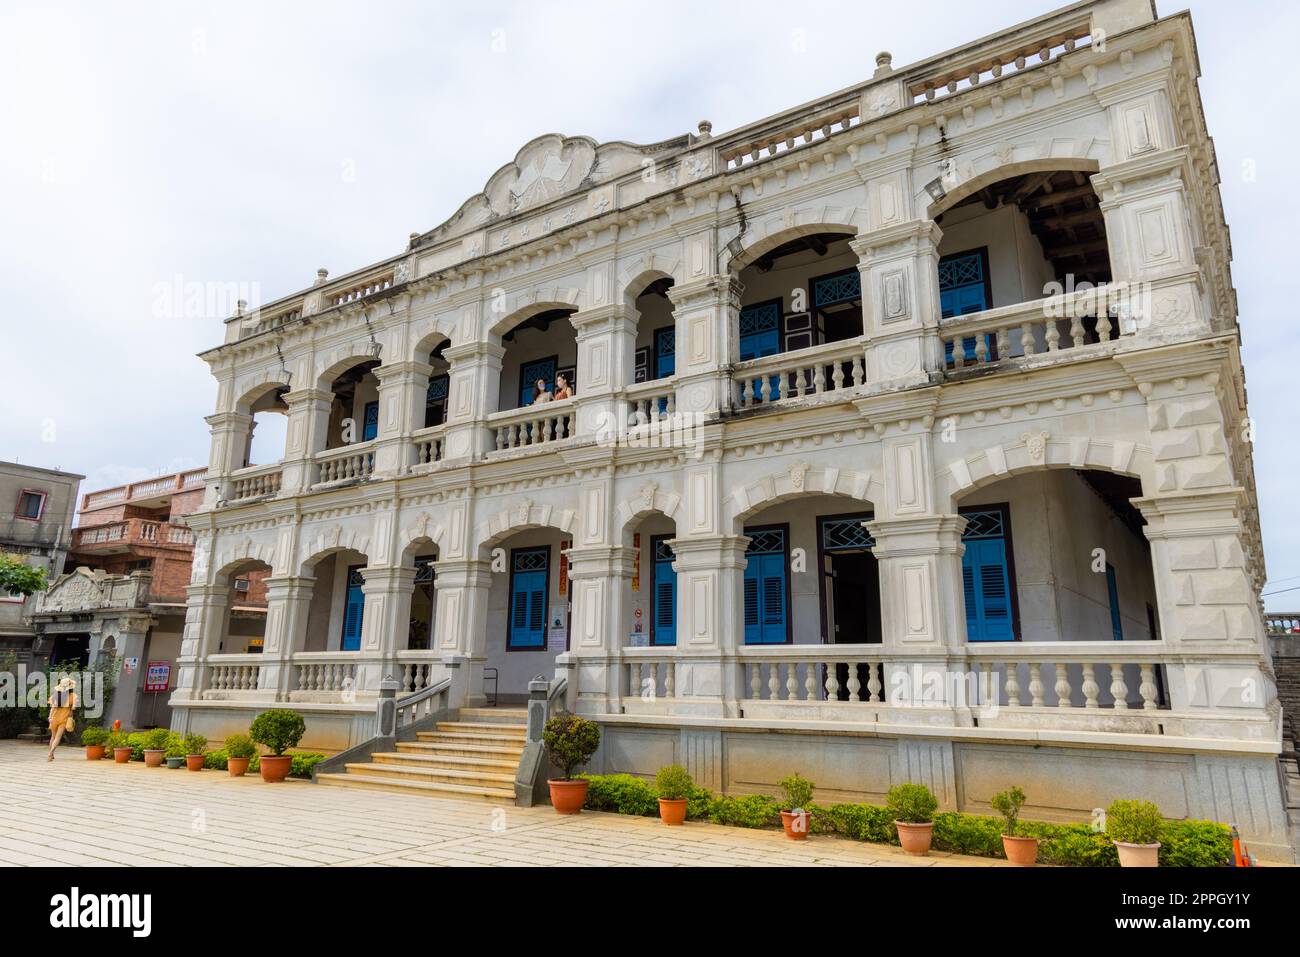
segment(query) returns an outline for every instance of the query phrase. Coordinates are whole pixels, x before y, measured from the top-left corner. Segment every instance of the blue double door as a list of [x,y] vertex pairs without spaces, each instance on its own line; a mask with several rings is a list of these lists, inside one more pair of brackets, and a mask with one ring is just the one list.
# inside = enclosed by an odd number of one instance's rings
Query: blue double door
[[1009,509],[998,507],[964,509],[960,512],[968,522],[961,538],[965,549],[962,559],[963,587],[968,641],[974,642],[1015,640],[1019,631],[1015,615],[1014,580],[1011,569],[1009,535]]
[[364,614],[364,594],[362,588],[364,583],[363,566],[358,565],[348,567],[347,572],[341,647],[342,651],[359,651],[361,646],[361,637]]

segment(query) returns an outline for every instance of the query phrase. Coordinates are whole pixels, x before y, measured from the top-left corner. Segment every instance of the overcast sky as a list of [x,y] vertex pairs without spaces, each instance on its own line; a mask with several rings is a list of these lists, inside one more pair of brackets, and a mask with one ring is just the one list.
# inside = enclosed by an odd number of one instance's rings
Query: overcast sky
[[[1047,11],[1052,4],[1027,0],[815,3],[594,2],[433,4],[398,3],[19,3],[3,0],[0,16],[0,312],[4,326],[0,459],[82,472],[85,491],[206,463],[215,385],[196,353],[221,341],[223,318],[184,298],[190,283],[247,291],[264,301],[307,285],[322,265],[337,274],[401,251],[409,234],[441,223],[526,141],[547,131],[650,143],[691,131],[705,117],[722,131],[871,76],[876,51],[890,49],[897,67]],[[1294,176],[1293,38],[1300,30],[1295,4],[1192,1],[1202,68],[1202,93],[1222,172],[1241,314],[1271,591],[1300,586],[1300,545],[1296,540],[1298,326],[1291,226],[1300,220]],[[1298,591],[1269,598],[1269,608],[1300,607]],[[1162,15],[1184,6],[1162,2]]]

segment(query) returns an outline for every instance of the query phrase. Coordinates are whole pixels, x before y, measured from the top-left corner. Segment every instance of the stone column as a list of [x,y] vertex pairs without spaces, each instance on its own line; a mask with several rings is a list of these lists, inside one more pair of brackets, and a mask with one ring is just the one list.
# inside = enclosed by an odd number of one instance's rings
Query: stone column
[[676,346],[675,350],[676,408],[678,412],[691,415],[710,415],[730,408],[735,397],[730,368],[739,358],[739,312],[742,287],[736,277],[731,275],[711,275],[670,287],[668,294],[674,306]]
[[677,665],[675,713],[738,718],[742,691],[741,667],[735,656],[744,639],[743,606],[743,575],[746,565],[745,552],[749,539],[744,536],[717,534],[674,538],[669,542],[675,553],[674,568],[677,574]]
[[495,448],[495,437],[485,420],[490,413],[497,411],[502,363],[505,351],[500,345],[475,341],[445,349],[443,354],[449,365],[449,399],[446,420],[444,460],[476,458]]
[[235,412],[221,412],[205,417],[210,429],[210,459],[206,478],[207,492],[204,503],[206,508],[214,507],[216,502],[226,496],[230,473],[244,467],[248,441],[253,421],[252,415]]
[[423,427],[426,397],[432,366],[412,359],[377,366],[374,371],[378,381],[380,419],[375,450],[375,471],[377,475],[392,476],[404,474],[415,462],[415,447],[410,436]]
[[329,418],[334,396],[328,389],[306,388],[287,393],[284,397],[288,410],[286,449],[281,482],[281,492],[298,492],[309,488],[316,480],[315,467],[312,460],[315,453],[324,449],[326,443]]
[[626,305],[616,304],[578,312],[568,318],[576,330],[577,352],[577,434],[616,439],[626,425],[628,418],[628,404],[622,393],[632,380],[637,320],[636,310]]
[[271,692],[276,700],[285,701],[293,687],[292,655],[303,647],[305,640],[309,609],[315,582],[312,576],[275,576],[266,578],[267,613],[261,666],[259,674],[259,688]]
[[180,654],[177,660],[177,675],[172,698],[174,708],[177,701],[200,698],[205,676],[205,663],[208,656],[216,653],[224,630],[229,601],[228,589],[209,584],[191,584],[186,587],[187,609]]
[[448,559],[435,562],[435,649],[445,655],[466,658],[465,679],[466,699],[462,704],[466,706],[482,705],[485,700],[483,692],[483,669],[487,654],[487,609],[492,575],[490,563],[478,560]]
[[362,661],[357,673],[356,691],[363,696],[372,696],[377,693],[379,682],[387,673],[397,677],[396,652],[405,648],[408,631],[415,573],[414,567],[396,566],[368,566],[362,570],[364,603],[361,641]]
[[940,313],[937,275],[938,247],[942,232],[932,220],[914,220],[883,226],[860,234],[849,244],[859,257],[864,318],[865,358],[868,385],[874,389],[924,385],[943,369],[943,347],[937,330]]
[[571,655],[575,660],[576,701],[579,712],[589,714],[620,713],[622,706],[622,640],[629,627],[624,584],[631,577],[634,559],[631,549],[619,545],[569,548],[569,586],[572,590]]

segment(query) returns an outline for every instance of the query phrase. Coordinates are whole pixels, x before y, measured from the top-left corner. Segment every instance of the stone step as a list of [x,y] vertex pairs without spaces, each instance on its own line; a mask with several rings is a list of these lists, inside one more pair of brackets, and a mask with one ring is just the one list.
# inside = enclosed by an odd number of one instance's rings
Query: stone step
[[499,708],[463,708],[458,711],[460,719],[478,723],[509,724],[526,724],[527,718],[527,709]]
[[436,731],[432,732],[417,732],[418,742],[448,744],[476,744],[488,746],[505,746],[522,748],[525,742],[521,736],[508,734],[475,732]]
[[518,766],[518,760],[510,755],[480,757],[451,754],[441,754],[434,752],[385,752],[370,755],[374,763],[463,769],[467,770],[478,769],[489,772],[505,773],[513,776]]
[[435,727],[438,732],[459,732],[477,734],[500,735],[508,735],[522,738],[526,733],[526,726],[500,723],[473,723],[461,721],[454,722],[437,722]]
[[316,776],[315,782],[328,785],[389,791],[395,793],[418,794],[432,797],[455,798],[486,801],[492,803],[513,804],[515,798],[514,789],[492,788],[460,784],[427,782],[357,773],[330,773]]
[[413,765],[375,762],[377,763],[350,763],[346,765],[346,773],[375,777],[395,778],[433,783],[445,783],[490,788],[513,789],[514,777],[512,773],[486,771],[481,769],[470,770],[449,768],[423,767]]
[[523,752],[523,745],[509,742],[502,744],[471,743],[457,740],[448,742],[433,742],[421,741],[396,743],[395,748],[398,752],[436,754],[490,756],[499,756],[511,758],[517,763]]

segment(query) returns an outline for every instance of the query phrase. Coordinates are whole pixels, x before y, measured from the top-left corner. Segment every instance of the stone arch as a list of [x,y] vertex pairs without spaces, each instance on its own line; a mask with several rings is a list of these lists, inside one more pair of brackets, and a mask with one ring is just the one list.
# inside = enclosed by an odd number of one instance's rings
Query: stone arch
[[[1027,158],[1018,161],[1004,162],[993,152],[966,164],[964,170],[960,162],[953,165],[958,178],[951,183],[944,181],[946,195],[941,199],[930,203],[926,209],[926,218],[933,219],[988,186],[999,181],[1037,172],[1081,172],[1090,176],[1100,169],[1099,159],[1082,156],[1054,156]],[[976,172],[977,167],[983,168],[981,172]]]
[[353,341],[317,356],[315,383],[316,387],[326,391],[330,391],[336,379],[351,368],[364,363],[376,361],[377,357],[357,341]]
[[650,284],[660,279],[669,278],[677,285],[684,281],[681,257],[678,250],[673,250],[672,256],[665,252],[649,252],[625,264],[619,272],[616,301],[631,306]]
[[723,502],[724,517],[738,533],[745,520],[765,508],[785,501],[818,494],[837,495],[872,504],[883,500],[884,490],[880,482],[874,479],[870,472],[832,467],[814,467],[805,462],[795,462],[783,470],[773,472],[745,485],[734,486],[730,494]]
[[237,380],[232,391],[237,397],[234,401],[230,410],[245,415],[250,415],[254,406],[269,394],[280,389],[289,389],[291,384],[283,379],[281,369],[268,367]]
[[443,545],[446,527],[443,523],[435,521],[429,512],[421,512],[410,522],[400,529],[398,539],[400,562],[404,565],[409,565],[422,545],[429,544],[441,554],[444,550]]
[[[505,311],[501,318],[491,323],[488,330],[493,340],[497,340],[519,324],[536,315],[546,312],[563,309],[572,310],[581,309],[585,298],[580,288],[551,285],[532,288],[507,295],[505,299]],[[487,305],[489,312],[493,311],[495,302],[489,298]]]
[[413,344],[407,358],[419,362],[427,362],[430,352],[443,341],[454,342],[454,335],[457,329],[457,324],[453,316],[445,315],[438,317],[427,317],[412,324],[410,340]]
[[1110,472],[1138,478],[1147,494],[1154,488],[1154,462],[1149,449],[1127,440],[1094,438],[1086,435],[1054,436],[1047,430],[1033,428],[1022,433],[1019,440],[995,445],[966,455],[938,468],[936,472],[937,505],[941,510],[954,511],[958,500],[983,487],[1016,475],[1046,469],[1086,469]]
[[659,513],[676,522],[681,503],[681,496],[673,489],[663,489],[656,482],[647,481],[636,494],[618,503],[615,509],[616,529],[615,541],[619,541],[642,519],[652,514]]
[[824,233],[837,233],[854,236],[868,228],[867,211],[860,207],[838,207],[822,205],[809,205],[763,217],[753,222],[742,236],[744,247],[727,262],[726,269],[736,274],[759,259],[765,253],[797,238]]
[[549,504],[536,504],[525,498],[491,515],[476,526],[474,550],[483,558],[494,545],[519,531],[538,528],[554,528],[573,536],[577,527],[576,510],[560,508]]
[[251,563],[259,563],[275,569],[276,549],[273,544],[256,542],[250,538],[246,537],[239,541],[219,548],[217,554],[217,559],[212,563],[213,571],[212,580],[214,584],[222,584],[241,566]]
[[366,556],[368,560],[372,559],[369,536],[360,530],[347,530],[336,524],[328,528],[317,530],[313,536],[304,542],[302,551],[307,556],[299,562],[299,570],[305,571],[314,566],[329,555],[341,551],[353,551]]

